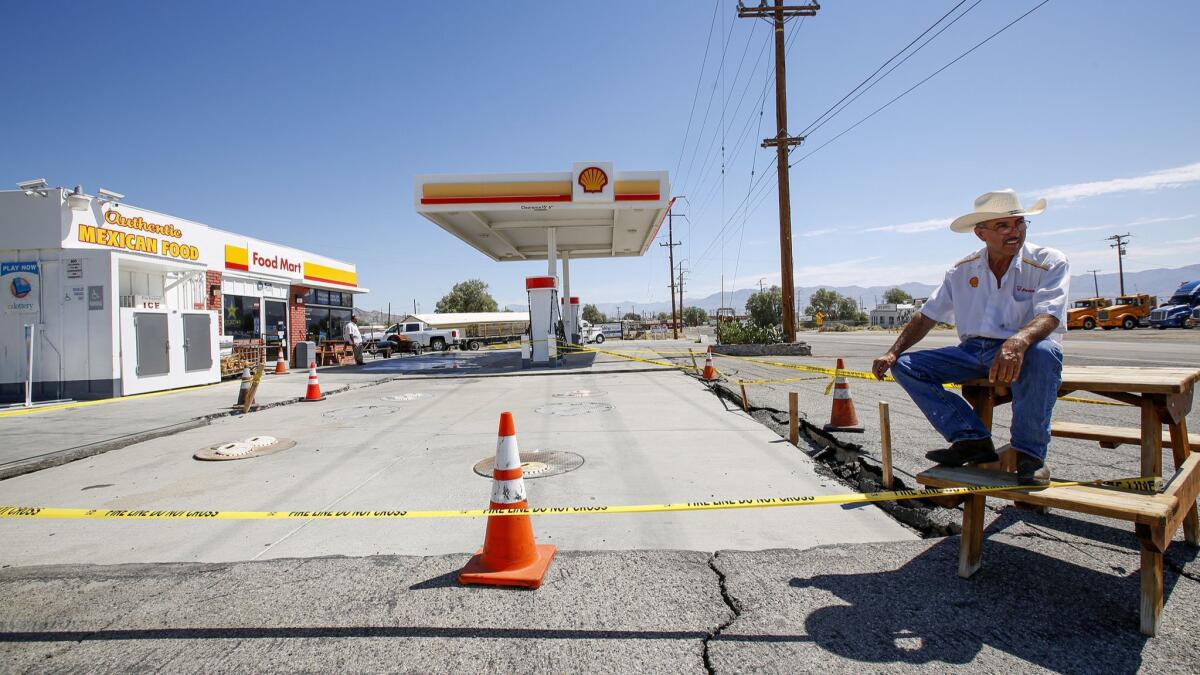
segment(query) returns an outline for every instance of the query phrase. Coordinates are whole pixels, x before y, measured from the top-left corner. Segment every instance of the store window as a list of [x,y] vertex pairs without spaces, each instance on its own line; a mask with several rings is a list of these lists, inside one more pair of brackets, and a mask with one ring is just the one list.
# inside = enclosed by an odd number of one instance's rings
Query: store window
[[261,299],[257,297],[230,295],[224,295],[224,334],[237,339],[256,339],[261,336],[260,315],[260,305]]
[[347,292],[329,291],[310,289],[305,295],[306,340],[319,343],[323,340],[343,339],[343,328],[350,320],[352,314],[353,294]]

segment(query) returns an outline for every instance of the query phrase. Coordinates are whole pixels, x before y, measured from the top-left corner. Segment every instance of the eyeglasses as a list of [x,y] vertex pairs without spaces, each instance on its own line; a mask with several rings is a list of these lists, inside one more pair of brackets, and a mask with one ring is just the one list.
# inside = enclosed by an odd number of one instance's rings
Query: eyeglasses
[[1029,221],[1024,218],[1017,218],[1016,220],[1000,222],[991,227],[985,227],[979,226],[981,229],[990,230],[1002,235],[1008,234],[1018,229],[1024,229],[1028,227]]

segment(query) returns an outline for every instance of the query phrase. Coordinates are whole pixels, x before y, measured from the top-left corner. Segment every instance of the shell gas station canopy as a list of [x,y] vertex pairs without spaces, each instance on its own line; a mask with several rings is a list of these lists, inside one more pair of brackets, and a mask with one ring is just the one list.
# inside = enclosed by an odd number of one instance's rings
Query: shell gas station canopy
[[[672,204],[667,171],[614,173],[611,162],[578,162],[570,172],[559,173],[419,176],[414,183],[416,211],[495,261],[547,260],[547,276],[526,278],[526,288],[529,295],[531,364],[552,366],[558,363],[556,343],[578,344],[580,339],[579,299],[570,293],[570,259],[642,256],[652,244]],[[559,300],[558,260],[562,259],[562,292]]]
[[635,257],[643,255],[652,243],[671,204],[667,171],[614,172],[610,162],[576,162],[572,172],[550,173],[436,175],[418,176],[415,182],[415,204],[417,212],[495,261],[543,260],[559,256],[571,258]]

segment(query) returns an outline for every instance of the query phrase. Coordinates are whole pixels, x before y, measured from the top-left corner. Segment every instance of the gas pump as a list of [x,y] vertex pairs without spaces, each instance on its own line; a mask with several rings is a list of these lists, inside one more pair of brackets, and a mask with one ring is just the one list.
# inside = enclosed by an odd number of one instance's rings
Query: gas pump
[[559,363],[558,342],[566,338],[558,297],[556,276],[536,276],[526,278],[530,321],[531,366],[539,366],[556,367]]

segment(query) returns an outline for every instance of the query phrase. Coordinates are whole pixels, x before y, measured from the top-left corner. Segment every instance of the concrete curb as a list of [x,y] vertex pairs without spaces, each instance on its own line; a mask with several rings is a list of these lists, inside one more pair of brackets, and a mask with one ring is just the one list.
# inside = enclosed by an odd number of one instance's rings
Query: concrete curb
[[712,350],[714,354],[730,356],[812,356],[811,346],[804,342],[797,342],[788,344],[745,344],[713,345]]
[[124,436],[57,451],[40,456],[21,460],[0,467],[0,480],[5,480],[10,478],[61,465],[157,438],[208,425],[217,416],[195,418],[179,423]]

